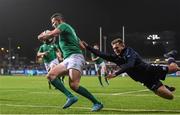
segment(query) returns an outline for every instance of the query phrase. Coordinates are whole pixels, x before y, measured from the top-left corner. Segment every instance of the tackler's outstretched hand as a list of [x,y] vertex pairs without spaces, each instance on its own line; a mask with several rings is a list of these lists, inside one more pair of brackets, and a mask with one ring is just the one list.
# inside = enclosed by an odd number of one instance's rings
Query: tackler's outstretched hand
[[86,49],[86,48],[82,42],[82,41],[79,42],[80,46],[80,47],[82,50]]
[[108,80],[113,78],[117,76],[114,74],[108,74],[106,77]]
[[81,41],[81,42],[86,48],[88,45],[85,41]]
[[44,32],[42,32],[42,33],[38,35],[38,40],[43,41],[44,39]]

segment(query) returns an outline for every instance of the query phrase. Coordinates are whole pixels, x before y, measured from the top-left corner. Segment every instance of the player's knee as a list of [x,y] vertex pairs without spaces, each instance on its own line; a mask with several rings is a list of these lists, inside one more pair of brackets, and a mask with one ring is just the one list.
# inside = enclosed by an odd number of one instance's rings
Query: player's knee
[[50,72],[46,75],[47,79],[52,80],[56,78],[56,75],[54,73]]
[[178,69],[178,68],[177,64],[173,63],[168,66],[169,70],[169,73],[172,73],[177,71]]
[[159,88],[156,92],[155,90],[155,94],[156,94],[161,97],[169,100],[172,100],[174,97],[172,93],[172,92],[169,91],[161,87],[162,88]]
[[78,90],[79,86],[79,84],[75,82],[72,82],[69,84],[71,89],[75,91]]

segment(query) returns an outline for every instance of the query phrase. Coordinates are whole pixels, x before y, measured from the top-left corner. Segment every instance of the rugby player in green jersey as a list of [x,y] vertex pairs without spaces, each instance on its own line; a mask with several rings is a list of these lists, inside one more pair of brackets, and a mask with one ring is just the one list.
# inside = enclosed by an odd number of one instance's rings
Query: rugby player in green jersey
[[63,105],[63,109],[65,109],[69,107],[74,103],[78,101],[78,98],[65,88],[64,85],[59,82],[59,80],[57,80],[57,76],[60,75],[60,76],[65,74],[69,75],[69,82],[70,88],[79,94],[85,97],[90,100],[93,104],[92,111],[98,111],[102,109],[103,108],[103,104],[102,104],[86,89],[80,85],[80,80],[82,72],[83,67],[85,63],[85,60],[83,55],[82,54],[81,47],[83,47],[83,45],[80,40],[77,36],[74,29],[68,24],[64,21],[64,19],[61,14],[57,13],[54,13],[51,18],[51,22],[53,26],[55,29],[47,33],[41,33],[38,37],[39,40],[45,40],[55,36],[59,36],[59,45],[62,51],[63,56],[64,58],[63,62],[62,62],[56,66],[52,69],[50,71],[47,76],[51,83],[64,94],[66,95],[67,99],[67,100],[64,106]]
[[[109,83],[106,76],[107,74],[106,64],[105,63],[103,59],[97,56],[92,53],[91,54],[91,58],[93,62],[94,60],[95,64],[95,69],[98,76],[99,81],[102,87],[103,85],[101,77],[105,77],[104,78],[108,86],[109,84]],[[93,47],[98,50],[99,50],[99,47],[96,43]]]
[[[47,41],[43,41],[43,43],[39,48],[39,49],[37,53],[37,58],[42,58],[43,61],[47,72],[48,72],[54,67],[60,63],[58,62],[63,60],[62,59],[61,53],[59,49],[55,43],[51,44],[46,42]],[[59,78],[61,77],[58,77],[60,81],[62,78],[62,82],[64,82],[64,75],[63,77]],[[51,89],[51,83],[48,79],[49,89]]]

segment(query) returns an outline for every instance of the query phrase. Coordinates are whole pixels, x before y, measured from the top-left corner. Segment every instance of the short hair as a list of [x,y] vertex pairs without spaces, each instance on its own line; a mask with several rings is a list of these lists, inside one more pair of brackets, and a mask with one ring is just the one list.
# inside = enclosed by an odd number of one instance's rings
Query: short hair
[[54,13],[51,17],[51,21],[53,18],[57,18],[64,19],[63,15],[60,13]]
[[113,45],[117,43],[122,44],[124,44],[123,40],[121,38],[118,38],[114,39],[111,43],[111,45]]

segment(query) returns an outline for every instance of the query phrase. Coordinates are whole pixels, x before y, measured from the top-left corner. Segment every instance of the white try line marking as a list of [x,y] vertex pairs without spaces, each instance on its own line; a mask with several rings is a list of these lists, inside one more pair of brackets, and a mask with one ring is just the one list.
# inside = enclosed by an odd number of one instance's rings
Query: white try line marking
[[[155,95],[152,93],[153,95],[149,94],[135,94],[133,93],[146,92],[151,92],[150,90],[146,89],[144,90],[140,90],[132,91],[117,93],[92,93],[95,95],[102,95],[109,96],[107,95],[112,96],[124,96],[124,94],[130,94],[125,96],[129,96],[144,97],[153,96]],[[25,92],[35,94],[43,94],[54,95],[58,94],[58,91],[59,90],[54,90],[57,91],[57,92],[51,92],[45,91],[47,92],[43,91],[43,92],[34,91],[30,92],[32,91],[22,90],[6,90],[2,91],[2,92],[6,91],[4,92],[8,91],[6,92],[12,91]],[[175,95],[175,97],[180,97],[179,95]]]
[[[106,95],[114,95],[115,96],[120,95],[129,94],[136,93],[150,91],[147,89],[143,90],[141,90],[131,91],[118,93],[109,93],[111,94],[105,93],[101,93],[99,94]],[[97,94],[98,94],[98,93],[97,92]]]
[[150,90],[146,89],[145,90],[141,90],[131,91],[119,93],[115,93],[111,95],[118,95],[129,94],[133,93],[146,92]]
[[[124,112],[169,112],[176,113],[180,113],[180,110],[163,110],[159,109],[161,110],[155,109],[126,109],[112,108],[104,108],[101,110],[109,111]],[[57,106],[51,106],[37,105],[24,105],[10,104],[0,104],[0,105],[4,106],[15,107],[22,107],[37,108],[53,108],[62,109],[61,107]],[[91,110],[91,108],[87,107],[71,107],[69,108],[75,109],[79,109],[83,110],[81,109],[87,110]]]

